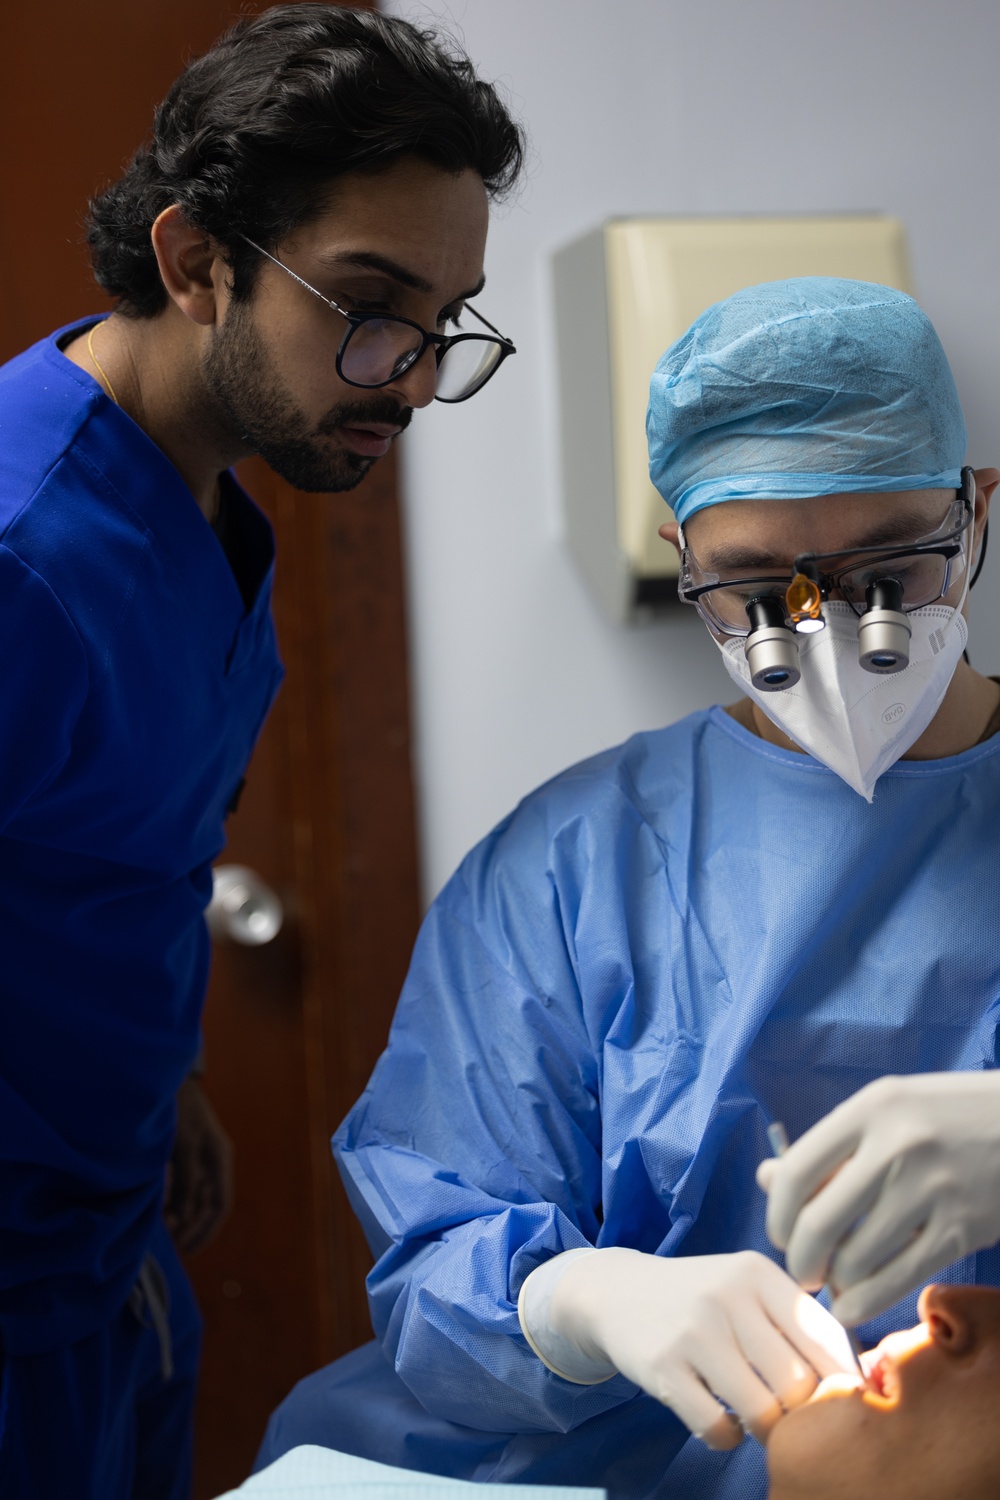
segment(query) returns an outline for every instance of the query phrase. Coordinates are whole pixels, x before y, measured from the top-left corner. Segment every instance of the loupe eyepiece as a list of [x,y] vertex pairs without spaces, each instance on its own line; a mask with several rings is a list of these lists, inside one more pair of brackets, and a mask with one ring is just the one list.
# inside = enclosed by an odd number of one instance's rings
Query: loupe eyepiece
[[891,674],[905,669],[909,663],[910,626],[902,607],[903,601],[902,586],[894,577],[874,578],[866,589],[866,609],[861,618],[858,632],[860,664],[864,670],[877,674]]
[[745,643],[745,653],[753,685],[758,691],[767,692],[778,691],[794,686],[800,678],[798,645],[793,631],[786,622],[785,610],[781,600],[772,595],[764,595],[747,602],[746,611],[751,628]]
[[885,610],[902,613],[903,599],[902,586],[894,577],[874,578],[868,585],[866,592],[866,603],[868,610]]

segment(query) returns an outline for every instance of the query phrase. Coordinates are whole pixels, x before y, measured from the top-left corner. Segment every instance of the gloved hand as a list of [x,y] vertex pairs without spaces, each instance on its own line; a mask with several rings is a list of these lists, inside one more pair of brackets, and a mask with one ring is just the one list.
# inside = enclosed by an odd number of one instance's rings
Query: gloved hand
[[[523,1285],[518,1307],[522,1329],[535,1352],[554,1373],[581,1383],[596,1383],[620,1372],[671,1409],[708,1446],[721,1449],[736,1447],[747,1429],[762,1440],[784,1411],[807,1400],[822,1377],[837,1372],[858,1373],[845,1330],[772,1261],[755,1252],[671,1259],[622,1248],[568,1251],[534,1270]],[[731,1407],[735,1420],[720,1403]]]
[[836,1295],[832,1312],[849,1326],[877,1315],[954,1260],[1000,1240],[1000,1071],[886,1077],[866,1086],[806,1132],[780,1159],[763,1162],[757,1180],[769,1195],[766,1227],[774,1244],[785,1251],[788,1270],[803,1287],[816,1288],[828,1280]]

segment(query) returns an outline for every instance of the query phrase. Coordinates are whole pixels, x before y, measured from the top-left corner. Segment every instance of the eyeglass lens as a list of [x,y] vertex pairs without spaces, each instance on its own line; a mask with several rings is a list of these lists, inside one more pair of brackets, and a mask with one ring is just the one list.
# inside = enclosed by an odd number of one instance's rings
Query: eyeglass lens
[[354,326],[344,346],[341,358],[341,370],[344,378],[361,386],[377,386],[405,372],[416,358],[422,341],[420,332],[406,323],[391,319],[371,318]]
[[[354,326],[341,354],[341,373],[345,379],[360,386],[377,387],[404,373],[418,356],[422,339],[418,329],[395,319],[370,318]],[[448,347],[438,363],[437,395],[439,400],[452,401],[474,392],[493,372],[501,356],[501,346],[494,340],[474,337]]]
[[476,337],[454,344],[447,349],[439,362],[437,392],[438,399],[444,401],[454,401],[479,389],[494,371],[501,357],[502,351],[501,346],[493,340]]
[[[920,553],[879,561],[871,561],[838,576],[831,597],[843,599],[859,613],[865,608],[867,586],[875,577],[893,577],[903,586],[903,610],[910,611],[934,602],[947,592],[950,584],[951,561],[940,554]],[[745,634],[748,627],[746,606],[751,599],[770,594],[783,600],[788,584],[787,579],[761,579],[759,584],[745,580],[729,585],[723,584],[702,594],[698,602],[713,624],[730,633]]]

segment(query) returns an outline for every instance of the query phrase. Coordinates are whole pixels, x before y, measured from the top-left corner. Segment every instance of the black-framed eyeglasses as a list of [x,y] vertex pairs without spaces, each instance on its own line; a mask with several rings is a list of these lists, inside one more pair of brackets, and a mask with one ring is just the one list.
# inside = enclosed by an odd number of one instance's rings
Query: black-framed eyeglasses
[[240,237],[343,318],[349,324],[338,348],[335,362],[338,375],[346,384],[371,390],[389,385],[413,367],[431,345],[438,366],[435,399],[451,405],[465,400],[481,390],[509,355],[516,353],[515,345],[467,303],[464,308],[491,332],[487,335],[467,331],[449,336],[426,330],[411,320],[391,314],[349,311],[317,289],[241,232]]
[[[780,600],[786,615],[789,611],[790,579],[806,578],[815,584],[823,601],[833,594],[848,603],[857,616],[865,614],[867,587],[877,579],[893,578],[902,589],[902,609],[905,614],[942,599],[962,572],[955,569],[956,558],[966,565],[966,538],[974,517],[975,481],[971,469],[964,469],[962,487],[935,531],[904,546],[898,544],[817,554],[802,554],[785,575],[732,576],[704,571],[689,548],[683,548],[678,593],[683,602],[694,604],[709,627],[728,636],[746,637],[751,629],[746,606],[753,600],[771,596]],[[808,618],[796,627],[809,629]]]

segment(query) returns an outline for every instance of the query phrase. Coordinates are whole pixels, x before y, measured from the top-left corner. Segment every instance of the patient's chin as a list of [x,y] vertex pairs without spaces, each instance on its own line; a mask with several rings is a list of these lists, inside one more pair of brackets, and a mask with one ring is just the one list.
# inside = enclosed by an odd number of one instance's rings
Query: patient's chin
[[874,1493],[881,1500],[994,1500],[1000,1495],[1000,1423],[997,1418],[1000,1389],[1000,1333],[957,1358],[912,1332],[910,1348],[902,1335],[887,1338],[868,1362],[868,1379],[838,1375],[823,1380],[810,1400],[779,1420],[768,1439],[769,1500],[849,1500]]
[[839,1375],[825,1378],[809,1401],[783,1417],[775,1426],[766,1445],[771,1486],[768,1500],[856,1500],[865,1470],[864,1455],[869,1449],[871,1412],[866,1412],[861,1378]]

